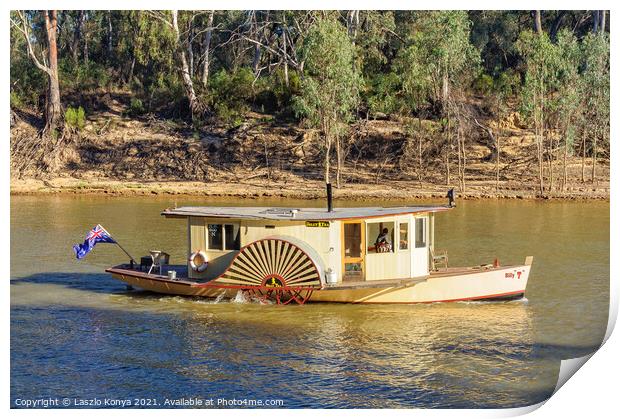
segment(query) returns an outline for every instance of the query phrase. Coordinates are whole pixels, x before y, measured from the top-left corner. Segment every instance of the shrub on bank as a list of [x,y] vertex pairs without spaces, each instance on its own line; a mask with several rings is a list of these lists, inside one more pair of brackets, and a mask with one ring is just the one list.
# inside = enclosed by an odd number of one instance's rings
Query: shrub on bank
[[75,131],[79,131],[83,129],[85,125],[85,110],[80,106],[76,109],[69,106],[65,112],[65,123],[68,128]]

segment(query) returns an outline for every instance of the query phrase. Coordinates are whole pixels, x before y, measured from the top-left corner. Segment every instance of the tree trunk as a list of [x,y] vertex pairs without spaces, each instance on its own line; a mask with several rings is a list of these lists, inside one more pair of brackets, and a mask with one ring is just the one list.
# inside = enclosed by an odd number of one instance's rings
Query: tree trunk
[[328,127],[328,123],[323,121],[323,127],[322,127],[325,143],[324,142],[325,149],[324,172],[325,183],[327,184],[330,183],[330,158],[332,141],[331,137],[329,133],[330,131]]
[[190,78],[194,78],[194,56],[193,52],[192,43],[194,36],[194,30],[193,19],[190,19],[189,23],[188,34],[187,50],[188,54],[188,67]]
[[596,180],[596,174],[597,154],[597,138],[594,134],[592,148],[593,148],[592,153],[592,171],[591,182],[594,184]]
[[285,84],[288,89],[289,86],[288,65],[287,45],[287,41],[286,30],[285,28],[282,33],[282,37],[284,56],[284,70]]
[[541,11],[539,10],[535,10],[534,23],[535,30],[538,35],[541,35],[543,31],[542,28],[541,15]]
[[127,84],[131,84],[133,77],[135,66],[136,60],[135,55],[134,55],[131,63],[127,80]]
[[423,166],[422,155],[422,138],[423,140],[422,132],[422,128],[421,117],[419,114],[418,117],[419,132],[418,137],[418,180],[421,184],[422,180],[422,170]]
[[210,45],[212,36],[212,32],[214,15],[214,10],[211,10],[208,19],[208,27],[205,34],[204,59],[203,67],[202,82],[203,86],[207,86],[208,84],[209,71],[210,61]]
[[467,160],[465,144],[465,138],[462,134],[461,136],[461,140],[462,162],[462,188],[464,194],[466,190],[466,170]]
[[446,147],[445,159],[446,173],[446,185],[449,186],[450,184],[450,163],[449,159],[451,142],[450,139],[450,129],[451,131],[450,122],[450,118],[448,115],[447,126]]
[[259,69],[261,57],[261,50],[260,46],[257,42],[255,45],[254,43],[254,55],[252,65],[253,72],[256,78],[259,74]]
[[83,57],[84,65],[88,65],[89,58],[88,45],[88,36],[86,30],[86,25],[87,15],[84,11],[81,15],[81,23],[82,27],[81,34],[83,41]]
[[[261,51],[260,42],[256,42],[254,45],[254,55],[252,63],[252,67],[255,77],[259,77],[259,69],[261,57]],[[252,11],[252,35],[257,41],[259,40],[258,29],[258,25],[256,15],[256,11]]]
[[51,11],[44,11],[44,16],[48,45],[48,63],[49,67],[48,80],[48,94],[46,108],[46,121],[45,132],[49,133],[59,128],[62,117],[62,111],[58,76],[57,57],[57,44],[56,40],[57,26],[57,12],[53,10]]
[[600,13],[600,23],[599,21],[600,28],[600,32],[603,33],[605,32],[606,24],[606,12],[605,10],[601,10]]
[[82,10],[80,10],[75,23],[73,38],[71,45],[71,49],[72,57],[74,65],[78,65],[79,55],[79,48],[80,40],[82,36],[82,26],[83,16],[85,12]]
[[541,85],[537,94],[538,120],[535,124],[537,128],[538,134],[538,139],[537,143],[538,149],[539,178],[539,188],[541,196],[544,196],[544,147],[545,143],[544,134],[544,106],[543,95],[544,89],[542,85]]
[[461,135],[461,120],[460,114],[457,110],[457,118],[456,122],[457,124],[456,132],[457,146],[457,169],[459,185],[460,192],[464,195],[463,182],[463,165],[462,158]]
[[444,75],[442,77],[442,107],[444,108],[442,111],[447,113],[447,109],[449,98],[450,91],[449,90],[449,82],[448,73],[444,71]]
[[551,137],[548,141],[548,147],[547,145],[548,154],[547,158],[548,162],[549,178],[549,190],[550,194],[553,189],[554,185],[554,159],[553,140]]
[[502,131],[500,127],[500,115],[499,106],[498,104],[497,117],[497,134],[493,137],[495,137],[496,157],[496,165],[495,169],[496,173],[496,183],[495,187],[497,196],[499,193],[499,189],[500,159],[501,149],[500,136],[502,135]]
[[108,11],[107,18],[108,23],[107,44],[107,53],[108,61],[112,61],[113,44],[112,46],[113,36],[113,32],[111,14],[113,13],[110,11]]
[[586,133],[585,128],[582,133],[582,160],[581,175],[581,179],[582,183],[585,183],[585,172],[586,152]]
[[336,138],[336,146],[337,162],[336,183],[336,187],[340,189],[341,183],[341,174],[343,162],[342,159],[342,140],[340,135],[339,134]]
[[184,47],[183,47],[178,24],[178,10],[172,10],[172,25],[175,33],[176,41],[176,50],[181,66],[181,73],[184,87],[189,103],[192,119],[193,120],[197,117],[200,112],[200,106],[198,98],[195,92],[189,69],[189,67]]
[[563,179],[561,191],[564,192],[566,187],[568,178],[567,167],[568,146],[568,143],[565,138],[563,162]]
[[594,33],[598,33],[599,29],[599,23],[600,15],[598,10],[594,10],[592,14],[593,18],[593,25],[592,32]]

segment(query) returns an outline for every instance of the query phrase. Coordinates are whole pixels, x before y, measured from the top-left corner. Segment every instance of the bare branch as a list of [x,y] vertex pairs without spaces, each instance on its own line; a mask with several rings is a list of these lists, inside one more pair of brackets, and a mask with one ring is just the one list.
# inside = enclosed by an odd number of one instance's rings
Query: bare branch
[[27,20],[23,11],[16,11],[21,21],[21,26],[11,18],[11,24],[15,27],[21,32],[23,36],[26,41],[28,54],[31,58],[36,66],[47,74],[51,77],[53,76],[50,68],[42,64],[37,57],[32,46]]

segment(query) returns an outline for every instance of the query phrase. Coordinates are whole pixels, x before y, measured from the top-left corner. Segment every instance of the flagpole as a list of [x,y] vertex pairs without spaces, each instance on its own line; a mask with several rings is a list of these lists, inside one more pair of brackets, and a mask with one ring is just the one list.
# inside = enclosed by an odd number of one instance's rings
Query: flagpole
[[104,231],[112,238],[113,238],[115,244],[130,258],[130,261],[137,264],[136,260],[130,255],[128,251],[124,249],[120,243],[115,239],[113,237],[106,229],[101,226]]
[[133,257],[115,240],[115,244],[130,258],[131,262],[136,263],[137,263]]

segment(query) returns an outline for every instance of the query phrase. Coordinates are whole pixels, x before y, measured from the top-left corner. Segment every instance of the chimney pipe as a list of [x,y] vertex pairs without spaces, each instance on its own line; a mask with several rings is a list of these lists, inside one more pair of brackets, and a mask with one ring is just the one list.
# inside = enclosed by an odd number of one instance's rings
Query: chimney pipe
[[454,189],[452,188],[448,190],[446,197],[447,197],[449,201],[448,206],[450,207],[454,207],[456,206],[455,202],[454,193]]
[[331,183],[327,183],[326,185],[327,191],[327,208],[328,212],[332,212],[333,211],[332,192],[332,187]]

